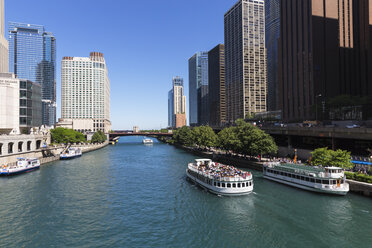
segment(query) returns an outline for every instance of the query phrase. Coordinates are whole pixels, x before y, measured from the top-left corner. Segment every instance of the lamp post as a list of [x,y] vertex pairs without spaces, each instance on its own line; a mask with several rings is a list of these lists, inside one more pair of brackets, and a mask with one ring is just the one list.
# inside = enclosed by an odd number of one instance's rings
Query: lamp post
[[316,124],[318,120],[318,99],[317,101],[318,97],[322,97],[322,95],[320,94],[315,96],[316,104]]

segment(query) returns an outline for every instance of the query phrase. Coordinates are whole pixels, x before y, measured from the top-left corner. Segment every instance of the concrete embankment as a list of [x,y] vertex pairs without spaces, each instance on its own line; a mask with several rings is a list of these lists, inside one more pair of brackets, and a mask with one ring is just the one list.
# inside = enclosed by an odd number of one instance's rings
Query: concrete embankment
[[[50,147],[46,149],[41,150],[34,152],[24,153],[11,156],[7,160],[11,162],[5,163],[8,165],[15,165],[16,162],[18,157],[39,158],[41,164],[44,164],[59,160],[59,156],[62,151],[63,151],[65,147],[63,146],[56,146],[54,147]],[[107,141],[101,144],[78,144],[70,146],[73,147],[79,148],[82,150],[83,154],[86,153],[100,149],[108,145],[110,143]]]
[[[209,158],[215,161],[225,164],[230,164],[242,168],[247,168],[262,171],[263,162],[254,161],[236,157],[231,157],[227,155],[221,154],[214,154],[216,153],[202,151],[187,147],[175,144],[176,147],[184,150],[198,156],[205,158]],[[359,194],[366,196],[372,197],[372,184],[350,180],[345,180],[349,183],[350,191],[351,192]]]

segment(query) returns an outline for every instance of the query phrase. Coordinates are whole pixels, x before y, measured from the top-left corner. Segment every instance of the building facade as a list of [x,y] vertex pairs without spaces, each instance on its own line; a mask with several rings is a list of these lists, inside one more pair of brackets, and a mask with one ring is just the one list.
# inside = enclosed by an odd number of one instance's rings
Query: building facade
[[267,107],[268,111],[273,111],[278,110],[279,104],[279,90],[278,67],[278,42],[280,34],[280,0],[266,0],[265,3],[265,38],[267,53]]
[[20,125],[21,133],[28,133],[31,127],[40,127],[42,124],[42,99],[41,101],[42,90],[41,85],[33,82],[29,80],[20,79],[20,97],[19,108],[20,106],[19,113]]
[[111,130],[110,113],[110,82],[108,76],[108,72],[104,57],[102,53],[92,52],[89,57],[64,57],[62,61],[62,67],[61,71],[62,81],[62,108],[61,113],[62,117],[60,121],[63,122],[74,120],[91,120],[88,122],[86,121],[87,125],[84,125],[84,129],[79,131],[88,132],[94,132],[100,130],[107,133]]
[[20,107],[19,109],[20,101],[20,83],[18,78],[16,78],[14,74],[0,73],[0,134],[8,134],[12,132],[17,132],[19,129],[19,124],[20,122],[19,115]]
[[[168,123],[169,127],[177,128],[186,125],[186,96],[184,96],[184,94],[183,79],[179,77],[174,77],[172,80],[173,87],[172,88],[168,93]],[[184,125],[180,125],[183,123],[183,118],[184,120]]]
[[9,68],[9,52],[8,50],[9,46],[8,42],[5,37],[5,21],[4,23],[5,17],[5,11],[4,0],[0,0],[0,47],[0,73],[4,73],[8,72]]
[[201,95],[201,91],[199,90],[202,85],[208,86],[208,52],[198,52],[192,56],[189,60],[189,121],[191,126],[201,125],[201,123],[199,119],[201,114],[200,104],[206,104],[206,100],[208,96],[207,94],[206,87],[203,91],[205,96],[202,102]]
[[46,31],[44,26],[13,22],[9,22],[8,28],[9,32],[9,71],[15,74],[20,78],[26,79],[41,85],[42,93],[42,124],[49,126],[55,125],[56,117],[56,40],[52,33]]
[[240,118],[244,118],[249,114],[266,111],[267,84],[266,61],[265,34],[265,5],[263,0],[239,0],[230,10],[225,13],[224,18],[225,61],[226,77],[227,107],[227,122],[231,123]]
[[372,95],[372,0],[301,0],[299,1],[281,1],[279,52],[279,74],[280,104],[283,111],[283,120],[288,121],[317,120],[332,119],[331,111],[327,110],[327,106],[332,104],[344,97],[357,100],[345,106],[345,101],[339,102],[340,106],[339,111],[363,105],[362,111],[351,111],[340,119],[348,118],[367,119],[372,117],[371,106],[368,100]]
[[42,126],[41,119],[42,112],[41,89],[41,85],[28,80],[18,79],[15,74],[7,73],[0,73],[0,133],[7,134],[11,133],[15,134],[24,133],[28,134],[31,128],[36,127]]
[[212,127],[223,127],[226,122],[226,101],[225,78],[225,52],[223,44],[219,44],[208,52],[208,60],[209,96],[209,110],[210,114],[209,123]]

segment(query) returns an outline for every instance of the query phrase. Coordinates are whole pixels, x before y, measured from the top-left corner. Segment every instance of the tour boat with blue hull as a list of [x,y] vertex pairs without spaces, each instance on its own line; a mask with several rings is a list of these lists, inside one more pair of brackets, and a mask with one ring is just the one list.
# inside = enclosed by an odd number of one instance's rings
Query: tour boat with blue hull
[[79,157],[83,156],[82,155],[82,150],[79,148],[71,148],[67,149],[64,153],[60,154],[60,159],[63,160],[73,159]]
[[253,181],[252,174],[238,169],[232,166],[225,165],[214,162],[210,159],[196,159],[194,163],[189,163],[186,172],[187,177],[192,181],[214,194],[228,196],[232,196],[247,195],[253,191]]
[[339,195],[346,195],[349,190],[349,185],[346,181],[343,169],[338,167],[315,167],[298,164],[284,164],[277,162],[264,163],[263,170],[263,177],[270,180],[306,190],[323,193]]
[[16,165],[12,166],[2,166],[0,173],[1,176],[10,176],[24,173],[39,169],[40,167],[40,162],[38,159],[34,158],[18,158],[17,161]]

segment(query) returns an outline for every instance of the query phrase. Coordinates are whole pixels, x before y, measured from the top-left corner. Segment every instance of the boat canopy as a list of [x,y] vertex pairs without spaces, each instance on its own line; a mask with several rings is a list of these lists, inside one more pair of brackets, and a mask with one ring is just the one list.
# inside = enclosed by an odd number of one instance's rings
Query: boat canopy
[[212,160],[210,159],[195,159],[196,162],[212,162]]

